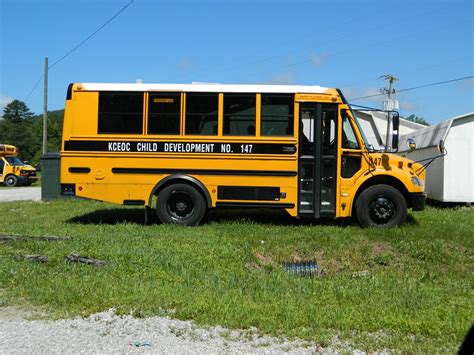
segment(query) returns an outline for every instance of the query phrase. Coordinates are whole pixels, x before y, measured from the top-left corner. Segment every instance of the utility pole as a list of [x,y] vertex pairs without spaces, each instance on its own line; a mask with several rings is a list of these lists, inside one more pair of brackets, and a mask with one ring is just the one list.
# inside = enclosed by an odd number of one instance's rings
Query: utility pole
[[43,155],[47,153],[47,103],[48,81],[48,57],[45,58],[44,71],[44,105],[43,126],[43,140],[42,151]]
[[[385,110],[393,110],[392,94],[396,93],[393,87],[393,82],[399,79],[394,76],[389,74],[388,74],[378,77],[389,81],[389,88],[383,88],[382,87],[381,92],[388,95],[388,103],[389,104],[385,105],[389,107],[384,107]],[[389,152],[391,145],[391,137],[390,133],[391,123],[391,114],[392,113],[388,112],[387,117],[387,124],[386,137],[385,152]]]

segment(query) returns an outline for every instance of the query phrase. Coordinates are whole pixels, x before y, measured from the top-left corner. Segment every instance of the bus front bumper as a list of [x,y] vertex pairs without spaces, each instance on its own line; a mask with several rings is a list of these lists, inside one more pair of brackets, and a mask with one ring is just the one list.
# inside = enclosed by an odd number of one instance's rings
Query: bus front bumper
[[421,211],[425,209],[427,194],[425,193],[412,193],[410,194],[411,202],[411,206],[413,211]]
[[18,183],[21,185],[29,185],[39,180],[37,176],[27,176],[19,175],[21,176],[17,176],[18,180]]

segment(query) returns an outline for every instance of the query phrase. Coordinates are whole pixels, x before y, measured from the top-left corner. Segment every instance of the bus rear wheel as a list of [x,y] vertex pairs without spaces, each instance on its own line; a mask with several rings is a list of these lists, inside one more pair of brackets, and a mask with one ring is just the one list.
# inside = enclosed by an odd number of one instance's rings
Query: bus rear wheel
[[174,224],[186,226],[194,226],[200,223],[206,211],[206,203],[201,193],[191,186],[186,184],[175,184],[166,187],[158,193],[156,205],[156,212],[159,219],[162,223],[169,224]]
[[356,202],[356,214],[359,224],[363,227],[393,227],[401,225],[405,221],[407,214],[407,204],[403,195],[394,187],[387,185],[380,184],[369,187],[360,194]]
[[17,185],[18,183],[18,178],[14,175],[9,175],[5,178],[4,183],[5,185],[9,187],[13,187]]

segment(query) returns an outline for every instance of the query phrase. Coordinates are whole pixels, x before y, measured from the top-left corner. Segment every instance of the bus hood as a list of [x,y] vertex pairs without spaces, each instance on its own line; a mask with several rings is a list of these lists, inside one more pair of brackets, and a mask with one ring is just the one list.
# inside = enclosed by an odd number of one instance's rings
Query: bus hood
[[392,153],[370,153],[370,159],[375,166],[376,169],[382,169],[387,171],[394,170],[407,170],[411,175],[415,175],[425,181],[425,169],[423,169],[423,165],[405,157],[400,156]]

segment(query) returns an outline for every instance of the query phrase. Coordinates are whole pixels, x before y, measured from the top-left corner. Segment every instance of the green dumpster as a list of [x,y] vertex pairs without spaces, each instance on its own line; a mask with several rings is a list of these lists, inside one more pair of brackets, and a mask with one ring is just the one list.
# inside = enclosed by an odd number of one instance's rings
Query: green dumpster
[[50,152],[42,156],[41,161],[41,199],[44,201],[61,198],[60,175],[60,152]]

